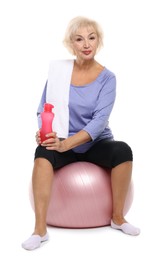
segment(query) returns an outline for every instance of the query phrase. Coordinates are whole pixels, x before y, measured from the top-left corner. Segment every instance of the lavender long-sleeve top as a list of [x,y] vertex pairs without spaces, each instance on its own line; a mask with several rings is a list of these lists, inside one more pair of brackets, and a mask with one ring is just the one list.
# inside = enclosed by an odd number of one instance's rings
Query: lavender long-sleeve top
[[[68,135],[71,136],[75,134],[81,130],[85,130],[91,137],[91,141],[72,149],[76,152],[81,153],[85,152],[94,144],[98,141],[102,139],[107,138],[113,139],[113,135],[111,130],[109,126],[109,117],[111,113],[115,100],[116,94],[116,79],[114,74],[105,67],[103,70],[94,81],[90,83],[83,86],[78,86],[70,85],[69,100],[69,131]],[[43,106],[46,101],[46,94],[47,84],[46,84],[43,92],[39,106],[37,111],[38,119],[38,123],[39,129],[41,126],[40,114],[43,110]]]

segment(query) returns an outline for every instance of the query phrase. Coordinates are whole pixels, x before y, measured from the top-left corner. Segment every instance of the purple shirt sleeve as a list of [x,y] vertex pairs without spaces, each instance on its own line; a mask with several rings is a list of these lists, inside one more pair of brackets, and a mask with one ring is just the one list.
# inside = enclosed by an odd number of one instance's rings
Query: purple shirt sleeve
[[46,82],[42,95],[40,102],[38,107],[37,112],[38,126],[40,130],[41,126],[42,123],[41,122],[41,115],[40,117],[41,112],[43,112],[44,103],[46,103],[46,94],[47,86],[47,82]]

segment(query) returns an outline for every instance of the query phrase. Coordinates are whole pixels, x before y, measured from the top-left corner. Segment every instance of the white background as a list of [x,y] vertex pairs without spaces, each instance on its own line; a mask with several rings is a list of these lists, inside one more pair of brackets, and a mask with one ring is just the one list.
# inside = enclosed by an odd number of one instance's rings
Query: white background
[[[162,0],[108,0],[94,1],[62,0],[58,1],[52,0],[1,0],[0,5],[0,127],[1,140],[0,142],[1,156],[0,205],[0,220],[1,226],[0,231],[0,258],[7,259],[13,258],[30,259],[138,259],[163,259],[164,255],[163,248],[164,219],[163,200],[164,196],[163,179],[163,149],[164,145],[163,136],[164,129],[163,124],[163,94],[162,89],[164,85],[163,71],[164,67],[164,39],[163,35],[164,11]],[[49,61],[56,58],[67,58],[71,57],[62,44],[63,38],[68,21],[78,15],[83,15],[97,20],[101,25],[104,31],[104,47],[97,56],[97,60],[116,74],[117,80],[117,99],[109,122],[116,139],[123,140],[131,145],[134,155],[134,167],[133,176],[135,192],[133,204],[127,215],[127,220],[141,228],[141,234],[137,237],[126,236],[120,232],[112,230],[108,227],[88,230],[69,230],[53,228],[49,229],[51,239],[49,243],[38,250],[31,252],[26,251],[21,248],[21,242],[30,235],[33,229],[34,218],[28,195],[28,185],[30,180],[33,163],[33,157],[35,146],[35,133],[37,129],[36,111],[47,76]]]

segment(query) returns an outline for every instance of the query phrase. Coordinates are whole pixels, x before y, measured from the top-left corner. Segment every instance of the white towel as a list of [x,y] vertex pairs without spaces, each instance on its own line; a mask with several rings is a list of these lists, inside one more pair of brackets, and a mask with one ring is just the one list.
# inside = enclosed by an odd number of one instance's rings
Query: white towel
[[56,135],[60,138],[66,138],[68,137],[69,125],[69,110],[68,106],[69,102],[69,94],[71,79],[74,61],[72,60],[54,60],[50,62],[48,77],[48,80],[46,97],[46,101],[47,103],[51,103],[54,107],[53,111],[55,115],[54,117],[53,124],[53,130],[58,134]]

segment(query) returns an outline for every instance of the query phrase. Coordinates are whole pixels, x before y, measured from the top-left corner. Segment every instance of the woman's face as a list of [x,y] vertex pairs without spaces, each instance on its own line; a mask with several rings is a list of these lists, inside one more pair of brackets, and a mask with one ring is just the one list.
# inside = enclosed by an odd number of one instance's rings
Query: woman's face
[[72,48],[76,57],[79,59],[84,60],[88,60],[93,59],[96,53],[98,46],[98,37],[95,30],[91,27],[83,27],[79,29],[73,37],[72,42]]

